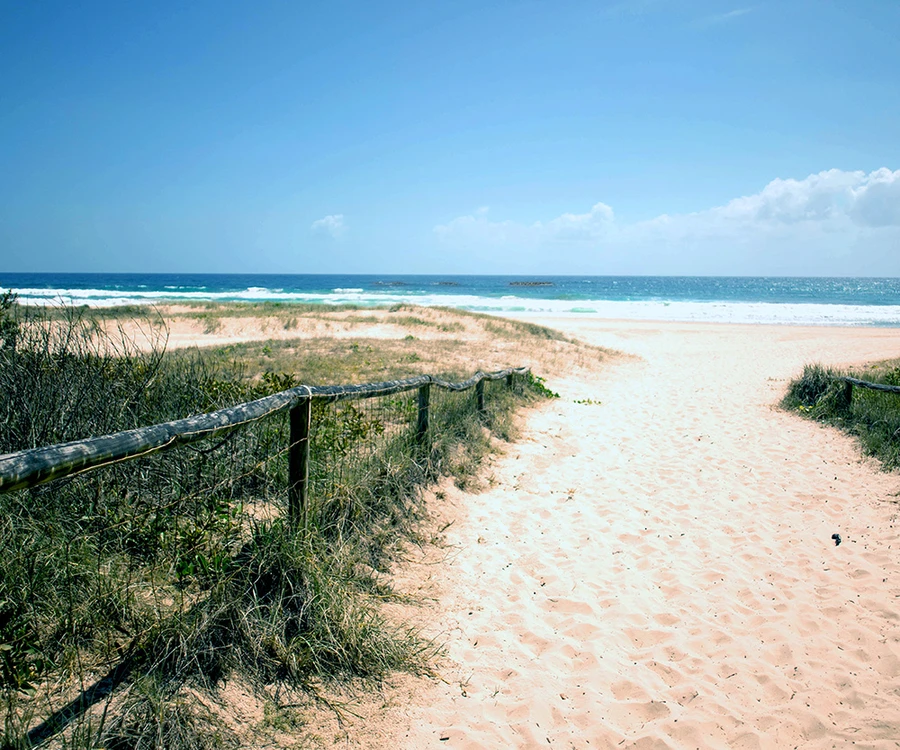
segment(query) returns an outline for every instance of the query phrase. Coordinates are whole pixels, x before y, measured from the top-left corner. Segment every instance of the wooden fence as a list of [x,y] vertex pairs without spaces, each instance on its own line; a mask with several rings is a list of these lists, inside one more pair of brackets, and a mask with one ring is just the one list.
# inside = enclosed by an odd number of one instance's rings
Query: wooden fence
[[308,493],[309,443],[312,401],[334,402],[365,399],[418,390],[418,406],[415,439],[424,443],[428,433],[430,389],[434,387],[461,392],[475,387],[477,412],[484,412],[484,382],[505,379],[511,388],[515,376],[528,374],[529,368],[510,368],[491,373],[478,372],[465,381],[453,383],[428,375],[384,382],[355,385],[313,386],[302,385],[259,399],[216,411],[174,421],[68,443],[27,450],[0,456],[0,493],[26,488],[117,462],[136,458],[228,432],[286,410],[289,414],[290,433],[288,451],[288,512],[292,523],[303,523]]
[[870,382],[847,376],[841,378],[845,384],[845,388],[848,398],[852,397],[852,388],[855,386],[867,389],[898,394],[900,394],[900,386],[896,386]]
[[900,386],[894,386],[862,380],[848,376],[843,376],[838,378],[844,385],[842,396],[842,403],[845,408],[849,408],[852,402],[853,388],[855,387],[889,393],[900,394]]

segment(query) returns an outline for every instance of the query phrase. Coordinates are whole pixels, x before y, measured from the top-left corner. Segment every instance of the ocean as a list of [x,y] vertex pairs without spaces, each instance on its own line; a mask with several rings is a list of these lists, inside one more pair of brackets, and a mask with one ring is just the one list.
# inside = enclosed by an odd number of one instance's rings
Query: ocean
[[60,304],[103,306],[176,302],[229,301],[330,304],[348,303],[363,306],[402,304],[437,305],[498,314],[534,313],[615,319],[809,325],[900,326],[900,278],[854,278],[586,276],[474,276],[198,274],[100,274],[0,273],[0,290],[12,289],[22,303],[37,305]]

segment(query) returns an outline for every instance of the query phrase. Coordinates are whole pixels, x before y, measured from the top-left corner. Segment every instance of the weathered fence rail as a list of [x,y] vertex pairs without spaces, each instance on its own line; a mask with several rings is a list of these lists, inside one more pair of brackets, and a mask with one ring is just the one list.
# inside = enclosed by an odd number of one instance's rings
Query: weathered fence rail
[[288,448],[289,500],[289,515],[296,523],[302,519],[307,500],[311,403],[315,399],[328,403],[371,398],[418,390],[418,412],[415,435],[420,442],[427,438],[430,388],[435,387],[455,392],[476,388],[476,410],[484,412],[484,382],[505,379],[511,386],[514,376],[527,374],[529,368],[510,368],[492,373],[478,372],[466,381],[453,383],[426,374],[406,379],[356,385],[311,386],[302,385],[253,401],[208,413],[160,424],[72,442],[27,450],[0,456],[0,493],[22,489],[121,461],[132,459],[229,432],[288,409],[290,422],[290,444]]
[[863,388],[873,390],[891,393],[900,394],[900,386],[896,386],[870,382],[847,376],[841,378],[845,384],[848,395],[852,395],[852,389],[854,386]]

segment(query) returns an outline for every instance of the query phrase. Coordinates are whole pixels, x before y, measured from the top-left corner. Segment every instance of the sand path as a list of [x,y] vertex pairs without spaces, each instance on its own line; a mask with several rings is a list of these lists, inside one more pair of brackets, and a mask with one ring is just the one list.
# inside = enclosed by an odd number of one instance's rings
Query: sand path
[[[844,435],[774,409],[788,378],[809,360],[842,363],[900,355],[900,333],[890,330],[583,322],[542,318],[543,322],[597,343],[641,356],[609,365],[590,382],[565,379],[551,383],[563,395],[529,414],[521,440],[491,466],[493,485],[487,492],[451,498],[462,517],[446,534],[456,553],[438,572],[439,624],[449,654],[439,682],[402,711],[411,722],[396,744],[408,748],[619,747],[900,747],[900,548],[896,503],[900,477],[879,472]],[[844,540],[837,548],[830,536],[837,531]],[[600,405],[575,403],[576,398],[602,401]]]

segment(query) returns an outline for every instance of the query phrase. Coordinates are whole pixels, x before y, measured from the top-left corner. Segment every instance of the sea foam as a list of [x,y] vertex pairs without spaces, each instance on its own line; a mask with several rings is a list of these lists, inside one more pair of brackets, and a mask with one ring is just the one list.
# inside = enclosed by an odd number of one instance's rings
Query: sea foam
[[510,295],[492,296],[438,293],[428,290],[395,287],[373,290],[360,287],[337,287],[323,292],[303,292],[255,286],[233,291],[212,291],[191,287],[174,288],[172,284],[163,289],[63,288],[12,288],[22,303],[32,305],[85,305],[93,307],[111,307],[125,305],[156,305],[181,302],[227,301],[300,303],[329,305],[348,304],[363,306],[406,304],[450,307],[494,314],[540,314],[615,319],[760,324],[855,326],[900,326],[900,305],[871,305],[788,302],[702,301],[663,299],[628,300],[589,299],[559,299]]

